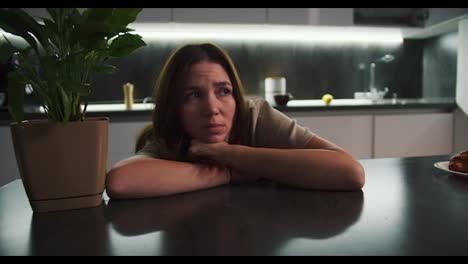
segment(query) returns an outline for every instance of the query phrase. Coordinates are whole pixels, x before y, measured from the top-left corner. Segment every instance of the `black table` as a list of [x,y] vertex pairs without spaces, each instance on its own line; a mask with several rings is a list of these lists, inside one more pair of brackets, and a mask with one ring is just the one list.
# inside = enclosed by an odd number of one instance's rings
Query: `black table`
[[119,201],[110,200],[106,197],[102,206],[94,208],[37,214],[32,213],[21,182],[17,180],[0,188],[0,255],[468,255],[468,178],[444,172],[433,167],[434,162],[448,159],[448,155],[415,158],[360,160],[366,171],[366,184],[362,192],[325,192],[301,190],[269,185],[241,186],[225,186],[202,191],[151,199]]

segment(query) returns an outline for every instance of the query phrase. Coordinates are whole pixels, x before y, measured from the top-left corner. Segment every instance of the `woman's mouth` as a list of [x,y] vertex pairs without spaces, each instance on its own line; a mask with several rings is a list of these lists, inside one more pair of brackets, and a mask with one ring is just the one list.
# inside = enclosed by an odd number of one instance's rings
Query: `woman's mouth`
[[225,126],[221,124],[211,124],[207,126],[206,125],[206,130],[211,134],[219,134],[225,131]]

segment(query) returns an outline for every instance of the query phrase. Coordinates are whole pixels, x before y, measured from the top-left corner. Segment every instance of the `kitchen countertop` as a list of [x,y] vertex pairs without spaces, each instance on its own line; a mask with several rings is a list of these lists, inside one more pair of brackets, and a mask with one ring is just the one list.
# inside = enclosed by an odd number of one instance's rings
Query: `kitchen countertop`
[[396,109],[438,109],[450,111],[455,107],[455,98],[403,98],[399,99],[383,99],[374,101],[367,99],[334,99],[328,106],[321,100],[292,100],[285,106],[278,106],[277,109],[283,111],[300,111],[345,110],[357,110]]
[[[384,99],[376,101],[365,99],[335,99],[328,106],[321,100],[290,100],[286,106],[275,106],[275,108],[283,112],[301,112],[356,111],[364,111],[367,113],[370,111],[378,112],[379,111],[416,111],[421,110],[425,111],[446,112],[451,112],[456,107],[455,98],[401,98],[396,100],[392,99]],[[149,121],[151,117],[150,113],[154,105],[151,103],[135,103],[132,110],[126,110],[124,103],[112,103],[98,104],[90,103],[87,109],[87,116],[91,117],[100,116],[107,116],[111,118],[120,119],[145,120]],[[44,117],[43,111],[37,106],[25,107],[26,119],[35,119]],[[0,109],[0,124],[8,124],[11,120],[6,108]]]
[[359,160],[366,171],[366,183],[361,192],[338,192],[312,191],[288,188],[284,186],[256,185],[227,185],[200,191],[150,199],[124,200],[110,200],[105,195],[102,206],[75,210],[33,214],[21,181],[17,180],[0,188],[0,256],[18,255],[244,255],[465,255],[468,251],[467,221],[468,217],[468,178],[443,171],[433,167],[435,162],[447,160],[450,156],[429,156],[424,157]]

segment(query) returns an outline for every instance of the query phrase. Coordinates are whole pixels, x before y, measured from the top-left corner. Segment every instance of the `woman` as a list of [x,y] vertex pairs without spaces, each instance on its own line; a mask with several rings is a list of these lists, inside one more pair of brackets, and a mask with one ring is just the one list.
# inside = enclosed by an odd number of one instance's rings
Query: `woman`
[[171,55],[162,70],[155,88],[155,106],[152,125],[144,130],[137,142],[137,151],[136,155],[117,163],[107,174],[107,192],[110,197],[120,199],[153,197],[203,189],[235,182],[253,182],[263,179],[296,187],[309,189],[347,191],[361,189],[364,184],[364,172],[361,164],[343,149],[300,126],[283,114],[270,106],[263,100],[245,101],[241,82],[233,63],[228,54],[220,48],[212,44],[185,45]]

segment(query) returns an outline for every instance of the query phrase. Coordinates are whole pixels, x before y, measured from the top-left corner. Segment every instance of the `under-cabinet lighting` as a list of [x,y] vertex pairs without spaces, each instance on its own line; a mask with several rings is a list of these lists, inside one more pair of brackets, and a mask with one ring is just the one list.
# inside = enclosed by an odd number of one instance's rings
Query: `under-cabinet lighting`
[[315,42],[336,43],[365,43],[388,44],[401,44],[403,40],[401,28],[377,27],[339,26],[316,26],[294,25],[272,25],[240,24],[203,24],[181,23],[135,23],[128,26],[135,29],[135,33],[140,34],[144,39],[184,40],[188,41],[195,40],[259,41],[276,42],[302,42],[311,43]]

